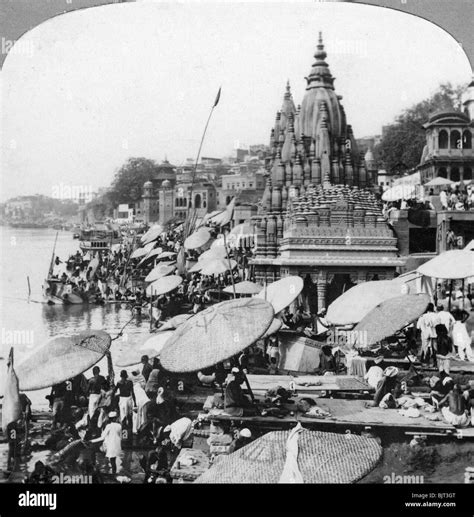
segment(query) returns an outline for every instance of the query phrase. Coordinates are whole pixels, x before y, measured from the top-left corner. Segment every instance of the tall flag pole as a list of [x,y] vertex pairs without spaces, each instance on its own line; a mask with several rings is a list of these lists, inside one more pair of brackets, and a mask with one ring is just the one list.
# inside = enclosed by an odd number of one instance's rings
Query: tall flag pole
[[[184,231],[184,239],[189,236],[191,225],[190,215],[190,211],[192,200],[192,196],[198,163],[202,147],[205,137],[210,120],[215,107],[218,105],[220,99],[221,93],[221,86],[219,89],[213,105],[210,111],[202,136],[194,167],[193,172],[191,185],[188,196],[188,215],[185,226]],[[193,205],[193,213],[195,213],[195,208]]]

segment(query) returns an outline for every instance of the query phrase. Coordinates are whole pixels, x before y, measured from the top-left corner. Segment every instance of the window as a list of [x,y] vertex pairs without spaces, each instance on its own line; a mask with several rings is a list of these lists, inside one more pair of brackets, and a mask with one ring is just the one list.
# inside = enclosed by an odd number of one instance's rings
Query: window
[[409,253],[415,253],[436,252],[436,228],[409,228]]
[[451,170],[451,180],[456,182],[460,180],[460,173],[459,168],[455,167],[454,166]]
[[461,136],[459,131],[455,130],[451,132],[450,139],[450,148],[453,149],[461,149],[462,147]]
[[200,194],[196,194],[195,199],[195,208],[197,209],[201,208],[201,196]]
[[464,167],[464,172],[463,179],[466,180],[472,180],[472,169],[469,167]]
[[447,171],[445,167],[441,167],[438,171],[438,176],[443,178],[447,178]]
[[446,130],[441,130],[438,138],[439,148],[443,149],[447,149],[448,147],[448,134]]
[[462,145],[464,149],[472,149],[472,135],[470,131],[469,130],[465,130],[463,133],[463,140]]

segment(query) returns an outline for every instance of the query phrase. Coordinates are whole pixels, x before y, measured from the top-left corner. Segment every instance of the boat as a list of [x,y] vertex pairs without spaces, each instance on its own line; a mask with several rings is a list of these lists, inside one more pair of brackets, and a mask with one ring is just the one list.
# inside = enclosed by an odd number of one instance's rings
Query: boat
[[41,229],[49,227],[46,223],[30,221],[14,221],[16,222],[11,222],[10,225],[15,228],[36,229]]
[[109,252],[113,245],[122,243],[122,235],[118,226],[111,223],[104,222],[100,222],[86,228],[82,228],[79,235],[80,244],[79,245],[83,252],[92,252],[92,253],[105,251]]

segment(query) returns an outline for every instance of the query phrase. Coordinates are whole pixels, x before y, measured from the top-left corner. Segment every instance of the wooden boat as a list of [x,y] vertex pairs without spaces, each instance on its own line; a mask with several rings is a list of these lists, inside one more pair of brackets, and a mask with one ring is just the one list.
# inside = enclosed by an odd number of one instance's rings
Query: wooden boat
[[108,223],[96,223],[94,226],[82,229],[79,236],[81,251],[102,252],[104,251],[109,252],[114,244],[120,244],[122,241],[122,236],[119,228]]

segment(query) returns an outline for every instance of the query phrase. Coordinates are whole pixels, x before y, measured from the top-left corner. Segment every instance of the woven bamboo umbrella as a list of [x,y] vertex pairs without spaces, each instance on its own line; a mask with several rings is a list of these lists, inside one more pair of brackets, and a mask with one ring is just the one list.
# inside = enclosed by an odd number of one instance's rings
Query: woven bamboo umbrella
[[204,246],[211,239],[211,235],[208,229],[204,227],[201,227],[190,235],[184,242],[184,247],[187,249],[196,249]]
[[283,324],[281,320],[277,318],[274,318],[269,328],[262,337],[263,338],[264,338],[268,337],[277,332],[280,330]]
[[166,321],[158,330],[162,331],[170,329],[175,329],[177,328],[190,318],[192,317],[192,314],[179,314],[175,316]]
[[349,289],[329,305],[326,316],[326,320],[331,324],[336,325],[348,325],[355,324],[362,320],[370,311],[380,303],[403,294],[403,289],[406,292],[407,287],[396,281],[390,281],[381,280],[361,283]]
[[389,299],[379,304],[360,321],[351,332],[351,336],[352,344],[358,347],[367,347],[378,343],[383,339],[393,335],[420,317],[425,311],[430,301],[429,295],[425,294],[414,294],[410,295],[404,295]]
[[160,255],[162,252],[163,251],[161,247],[154,249],[148,254],[148,255],[141,259],[141,260],[138,265],[139,266],[151,259],[152,259],[158,255]]
[[199,262],[194,263],[191,268],[189,268],[188,272],[191,273],[196,273],[201,271],[201,269],[205,263],[205,261],[200,261],[202,262],[197,261]]
[[150,243],[144,246],[133,251],[133,252],[130,256],[130,258],[134,259],[143,257],[147,255],[152,250],[154,246],[154,242],[150,242]]
[[212,247],[208,250],[201,254],[198,259],[199,262],[216,259],[222,258],[226,258],[226,256],[227,256],[225,247],[221,246],[223,247],[217,246],[219,247],[212,248]]
[[213,275],[222,274],[229,270],[233,269],[237,266],[237,262],[234,260],[228,260],[221,258],[202,261],[202,265],[200,271],[201,275]]
[[140,351],[146,350],[150,350],[152,349],[159,355],[166,343],[173,334],[174,332],[173,330],[169,330],[161,331],[161,328],[160,331],[152,335],[140,346]]
[[146,283],[147,282],[152,282],[157,280],[172,273],[176,268],[176,266],[172,265],[166,265],[160,264],[154,268],[145,278]]
[[[262,290],[262,286],[253,282],[249,281],[241,281],[243,282],[236,283],[234,287],[235,287],[235,293],[238,294],[251,294],[249,295],[258,294]],[[225,292],[232,294],[233,292],[233,286],[228,286],[222,290]]]
[[177,255],[175,252],[165,251],[158,255],[157,258],[159,260],[167,259],[168,258],[172,258],[176,256]]
[[177,372],[194,372],[212,366],[231,357],[249,346],[261,337],[268,329],[273,319],[273,307],[266,301],[254,298],[245,298],[227,301],[215,304],[192,317],[179,327],[161,352],[161,360],[163,367],[170,371]]
[[151,227],[141,238],[141,242],[142,244],[146,244],[151,242],[157,239],[164,230],[162,226],[158,224]]
[[146,292],[149,295],[162,295],[172,291],[178,287],[183,281],[182,277],[175,275],[170,276],[165,276],[157,280],[152,283],[147,287]]
[[440,254],[424,264],[418,267],[417,271],[422,274],[433,278],[444,279],[462,279],[474,276],[474,252],[469,250],[464,249],[462,250],[450,250]]
[[57,336],[38,348],[27,358],[15,368],[19,381],[21,390],[35,390],[49,387],[72,378],[84,372],[102,359],[110,349],[111,339],[109,334],[101,330],[90,330],[67,336]]
[[[303,429],[299,434],[297,444],[297,468],[304,484],[331,483],[354,483],[372,471],[382,456],[382,448],[374,438],[352,434],[348,435]],[[292,431],[274,431],[264,435],[230,455],[222,455],[217,458],[212,467],[196,479],[195,483],[242,483],[255,484],[264,483],[275,484],[279,482],[285,465],[288,439]]]
[[263,288],[255,297],[265,299],[273,305],[275,313],[276,314],[288,306],[299,296],[303,289],[303,279],[298,276],[287,276]]

